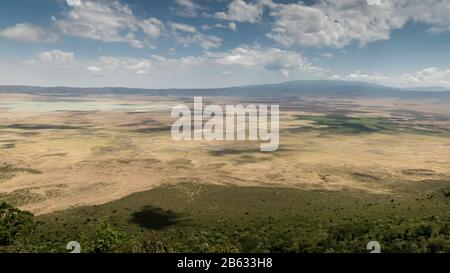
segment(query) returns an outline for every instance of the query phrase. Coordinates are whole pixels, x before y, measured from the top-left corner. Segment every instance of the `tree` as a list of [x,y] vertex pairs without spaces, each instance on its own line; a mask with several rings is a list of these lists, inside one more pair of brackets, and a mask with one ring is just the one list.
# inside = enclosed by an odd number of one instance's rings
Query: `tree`
[[0,246],[8,246],[12,244],[19,237],[27,234],[35,229],[35,224],[33,220],[33,214],[28,212],[22,211],[4,202],[0,202]]

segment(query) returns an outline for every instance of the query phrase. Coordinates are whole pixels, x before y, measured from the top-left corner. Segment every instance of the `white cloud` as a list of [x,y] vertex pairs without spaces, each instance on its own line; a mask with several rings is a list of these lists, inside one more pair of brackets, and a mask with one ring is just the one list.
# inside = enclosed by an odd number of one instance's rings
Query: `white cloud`
[[97,67],[101,67],[103,69],[115,69],[120,68],[121,64],[123,63],[120,58],[115,57],[107,56],[103,56],[97,59],[99,60],[97,61],[96,62]]
[[226,52],[218,53],[208,53],[208,57],[213,58],[214,63],[222,65],[236,65],[253,68],[262,68],[268,71],[278,72],[287,77],[292,74],[311,73],[319,73],[324,71],[324,70],[314,66],[303,56],[299,53],[291,51],[282,50],[277,48],[266,48],[242,46]]
[[197,28],[191,25],[176,23],[172,22],[168,24],[172,29],[172,31],[180,31],[192,33],[197,33]]
[[123,57],[106,56],[102,56],[95,60],[89,61],[83,61],[81,65],[84,66],[87,71],[92,72],[98,72],[102,71],[104,73],[120,74],[127,73],[133,75],[144,75],[149,74],[152,68],[151,61],[147,59],[143,59]]
[[38,54],[39,59],[43,64],[48,65],[57,65],[55,66],[68,65],[73,64],[75,60],[75,53],[71,52],[64,52],[60,50],[54,50],[52,51],[42,52]]
[[334,56],[334,54],[332,53],[324,53],[320,54],[322,57],[329,58],[333,58]]
[[194,44],[199,44],[203,49],[207,49],[216,48],[221,46],[223,40],[219,37],[212,35],[206,35],[199,32],[194,26],[172,22],[167,25],[170,27],[172,36],[175,41],[180,44],[184,46],[188,46]]
[[[62,19],[56,19],[55,24],[63,34],[72,36],[97,40],[108,42],[120,42],[127,43],[136,48],[142,48],[150,44],[152,40],[160,36],[163,29],[163,23],[155,18],[150,18],[143,20],[136,18],[129,7],[117,1],[100,0],[96,1],[90,0],[67,0],[68,10]],[[137,37],[141,32],[147,35],[144,39]]]
[[171,70],[176,69],[185,68],[189,69],[193,67],[200,66],[206,66],[210,64],[209,59],[204,56],[200,56],[198,57],[194,56],[190,56],[178,58],[167,58],[162,56],[156,55],[152,55],[150,59],[152,63],[152,65],[160,69],[162,68]]
[[218,23],[213,26],[215,28],[219,28],[224,29],[229,28],[227,26],[223,24]]
[[86,65],[87,69],[93,72],[97,72],[97,69],[89,69],[89,67],[95,67],[102,71],[108,70],[125,71],[130,71],[134,73],[142,72],[138,74],[150,73],[153,70],[159,70],[164,69],[177,72],[181,69],[192,69],[195,67],[202,67],[206,69],[210,69],[217,67],[222,71],[227,71],[227,75],[232,73],[228,70],[223,69],[229,67],[244,68],[247,70],[263,70],[276,73],[286,77],[309,73],[314,74],[324,72],[324,70],[314,66],[304,57],[300,53],[273,48],[267,48],[242,46],[225,52],[207,52],[201,56],[190,56],[178,58],[169,58],[157,55],[153,55],[148,59],[140,59],[120,57],[106,56],[101,57],[94,61],[91,61]]
[[43,28],[27,23],[20,23],[13,26],[4,29],[0,29],[0,37],[4,38],[18,41],[23,42],[37,43],[38,42],[53,42],[58,40],[58,36],[55,34],[45,30]]
[[221,19],[230,21],[245,22],[255,23],[260,21],[263,14],[263,6],[259,3],[248,3],[243,0],[233,0],[228,6],[228,10],[224,12],[218,12],[214,14],[214,18]]
[[188,46],[193,44],[197,44],[204,49],[208,49],[217,48],[221,46],[223,40],[219,37],[211,35],[204,35],[200,33],[196,33],[192,35],[182,36],[177,34],[175,37],[176,42],[183,45],[184,46]]
[[389,76],[378,73],[367,74],[359,71],[343,76],[336,75],[332,77],[333,79],[350,80],[362,81],[382,84],[396,86],[406,87],[439,85],[449,87],[450,85],[450,69],[446,69],[442,70],[438,68],[434,67],[430,67],[416,72],[404,74],[397,76]]
[[228,25],[229,29],[231,29],[233,31],[237,31],[237,26],[234,22],[230,22]]
[[207,31],[205,30],[210,30],[214,28],[215,26],[216,25],[211,25],[205,24],[201,26],[201,29]]
[[185,17],[196,17],[202,9],[202,7],[194,2],[193,0],[176,0],[175,2],[177,6],[176,13],[177,11],[177,15]]
[[141,27],[143,32],[148,35],[151,39],[155,39],[159,37],[163,31],[164,29],[164,24],[159,20],[155,18],[151,18],[141,22],[140,27]]
[[362,45],[376,41],[389,39],[392,31],[401,28],[409,21],[422,22],[430,25],[430,31],[450,31],[450,1],[430,0],[384,0],[381,5],[371,6],[364,1],[358,0],[324,0],[311,5],[307,5],[302,2],[290,4],[271,4],[271,15],[275,20],[272,30],[267,36],[286,46],[291,46],[297,44],[308,46],[326,46],[340,49],[354,41]]
[[206,52],[202,55],[198,56],[189,56],[177,58],[169,58],[157,55],[152,55],[148,58],[139,58],[108,56],[102,56],[92,60],[84,59],[76,59],[74,52],[64,52],[60,50],[56,50],[44,52],[38,54],[38,59],[27,62],[37,68],[41,67],[55,67],[56,70],[61,67],[79,70],[96,75],[100,72],[105,75],[113,77],[119,75],[139,76],[148,75],[155,73],[172,73],[177,74],[186,71],[216,70],[218,74],[228,75],[235,71],[264,71],[271,74],[280,75],[284,77],[294,77],[309,74],[317,74],[323,72],[324,70],[314,66],[304,57],[300,54],[295,52],[273,48],[264,48],[257,46],[241,46],[225,52]]
[[82,4],[81,0],[66,0],[67,4],[70,6],[80,6]]
[[[381,5],[372,6],[361,0],[321,0],[308,5],[301,1],[289,4],[280,3],[269,0],[232,0],[225,11],[216,12],[212,16],[218,19],[232,21],[227,25],[217,24],[213,26],[202,26],[206,30],[224,26],[233,31],[237,30],[236,22],[246,22],[253,23],[260,22],[265,9],[270,10],[270,15],[274,20],[272,30],[266,35],[279,43],[287,46],[302,45],[307,46],[341,48],[354,42],[364,45],[376,41],[389,39],[392,31],[402,28],[407,22],[412,21],[428,24],[430,32],[450,31],[450,1],[434,0],[383,0]],[[164,32],[164,24],[156,18],[150,18],[142,20],[136,17],[128,6],[116,0],[67,0],[68,10],[63,18],[54,22],[64,34],[79,37],[93,39],[109,42],[124,42],[138,48],[144,47],[149,45]],[[184,44],[194,43],[200,40],[207,41],[202,44],[209,48],[218,44],[218,38],[200,36],[195,27],[176,23],[172,25],[179,31],[195,33],[197,37],[189,37],[182,39],[177,34],[176,41],[184,40]],[[190,17],[198,16],[203,8],[193,0],[175,0],[177,14]],[[143,39],[141,33],[145,34]]]
[[450,1],[430,0],[395,0],[397,4],[396,16],[406,18],[408,18],[413,21],[425,23],[430,25],[429,31],[433,32],[437,32],[450,31]]
[[194,36],[194,40],[196,39],[200,42],[200,46],[204,49],[206,49],[217,48],[221,46],[223,40],[220,37],[208,35],[207,36],[201,35],[199,36]]
[[[146,58],[135,58],[123,56],[103,56],[92,59],[87,59],[76,58],[75,53],[58,50],[49,51],[38,54],[35,61],[20,66],[14,65],[9,69],[0,63],[0,70],[3,76],[2,83],[9,83],[38,85],[87,86],[123,86],[149,88],[170,88],[221,87],[225,86],[270,83],[298,79],[323,79],[330,78],[328,71],[314,65],[301,53],[289,50],[255,45],[251,46],[243,45],[230,50],[218,52],[206,52],[197,56],[171,57],[156,55],[152,55]],[[436,68],[430,68],[414,73],[408,74],[393,78],[378,74],[365,74],[361,72],[357,72],[344,76],[334,77],[335,79],[350,80],[361,80],[392,85],[404,85],[409,84],[414,86],[436,84],[449,82],[450,70],[440,70]]]
[[85,68],[87,69],[85,70],[92,72],[100,72],[101,70],[102,69],[96,66],[89,66]]
[[278,74],[287,77],[308,74],[320,74],[326,70],[313,66],[304,56],[296,52],[283,50],[275,48],[264,48],[257,46],[241,46],[225,52],[207,52],[201,56],[191,56],[179,58],[168,58],[156,55],[152,55],[148,61],[153,68],[161,69],[162,68],[173,70],[178,70],[181,68],[193,69],[195,67],[202,67],[206,69],[212,69],[216,67],[222,72],[226,70],[226,74],[231,74],[230,70],[225,68],[231,68],[251,70],[263,70],[272,73]]
[[126,65],[126,69],[129,70],[134,71],[138,74],[148,74],[150,69],[152,68],[152,66],[148,60],[142,59],[138,61],[133,63],[131,63]]
[[436,85],[440,85],[450,87],[450,69],[446,69],[442,70],[438,68],[434,67],[430,67],[414,73],[410,74],[406,74],[401,77],[407,84],[412,85],[425,86]]
[[335,79],[339,79],[355,81],[362,81],[375,83],[379,83],[393,85],[391,84],[398,85],[404,82],[404,78],[403,80],[402,77],[391,77],[387,76],[377,73],[367,74],[360,71],[357,71],[344,76],[335,75],[331,78]]
[[233,31],[237,31],[237,25],[233,22],[231,22],[227,24],[228,25],[218,23],[213,25],[209,25],[205,24],[200,27],[204,30],[211,30],[215,28],[220,29],[229,29]]
[[329,0],[325,0],[311,6],[307,6],[301,2],[293,4],[279,5],[272,11],[271,15],[276,19],[272,30],[267,36],[282,44],[288,46],[299,44],[309,46],[324,46],[340,48],[354,41],[358,41],[362,44],[366,44],[373,41],[389,39],[390,31],[404,25],[405,21],[393,16],[393,5],[390,1],[381,6],[370,6],[362,1],[356,0],[347,0],[341,1]]

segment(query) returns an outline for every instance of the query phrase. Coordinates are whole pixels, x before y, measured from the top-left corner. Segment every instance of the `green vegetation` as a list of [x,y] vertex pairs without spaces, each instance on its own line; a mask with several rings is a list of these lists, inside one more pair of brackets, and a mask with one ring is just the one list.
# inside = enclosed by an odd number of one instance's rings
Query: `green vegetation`
[[[68,252],[65,248],[67,243],[74,240],[80,242],[83,252],[318,252],[366,252],[367,242],[375,240],[381,242],[383,252],[450,252],[450,221],[448,180],[426,184],[426,190],[419,187],[413,192],[406,190],[400,195],[378,195],[352,191],[327,191],[280,188],[202,185],[189,183],[163,186],[146,192],[138,193],[104,205],[78,208],[36,217],[31,224],[28,216],[15,220],[34,232],[6,231],[7,237],[14,239],[2,240],[3,251],[14,252]],[[5,226],[7,230],[17,224]]]
[[0,203],[0,247],[9,245],[13,244],[18,237],[25,236],[29,235],[32,230],[34,230],[35,226],[33,220],[33,215],[30,213],[21,211],[5,203]]
[[320,127],[300,127],[296,129],[299,131],[305,131],[316,130],[336,134],[351,134],[374,133],[378,132],[385,133],[405,133],[431,135],[448,135],[448,132],[415,128],[410,125],[405,124],[385,118],[377,117],[353,117],[342,115],[332,115],[318,116],[303,115],[295,117],[298,119],[312,121]]
[[42,200],[45,197],[39,194],[35,193],[34,193],[29,189],[19,189],[8,193],[0,193],[0,202],[5,202],[11,205],[16,206],[21,206],[27,204],[28,204]]
[[27,172],[33,174],[38,174],[42,173],[38,170],[26,168],[18,168],[11,165],[5,164],[4,165],[0,165],[0,183],[2,180],[6,180],[12,178],[16,173],[21,172]]
[[392,131],[398,128],[391,124],[382,118],[354,117],[342,116],[335,116],[331,115],[329,116],[299,116],[298,118],[305,120],[309,120],[314,122],[318,125],[327,127],[327,129],[331,130],[338,133],[368,133],[380,131]]

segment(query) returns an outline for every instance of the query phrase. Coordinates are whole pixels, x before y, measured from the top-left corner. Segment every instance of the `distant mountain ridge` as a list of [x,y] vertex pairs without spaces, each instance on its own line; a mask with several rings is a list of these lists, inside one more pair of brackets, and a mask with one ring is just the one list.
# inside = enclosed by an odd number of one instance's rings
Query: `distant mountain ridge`
[[436,91],[435,88],[398,88],[363,82],[345,81],[327,81],[305,80],[303,81],[292,81],[275,84],[255,85],[221,88],[197,89],[148,89],[116,87],[94,88],[52,87],[18,86],[0,86],[0,94],[13,93],[58,95],[62,96],[85,95],[137,95],[160,96],[177,96],[181,97],[202,96],[227,96],[250,97],[290,97],[297,96],[320,97],[338,97],[361,98],[418,98],[441,99],[450,100],[450,90]]

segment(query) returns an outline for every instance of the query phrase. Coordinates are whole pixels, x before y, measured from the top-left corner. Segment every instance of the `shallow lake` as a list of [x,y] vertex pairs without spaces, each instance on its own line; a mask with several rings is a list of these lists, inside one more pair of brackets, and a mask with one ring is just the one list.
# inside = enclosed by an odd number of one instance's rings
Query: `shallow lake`
[[148,112],[165,111],[169,109],[174,105],[170,103],[153,102],[143,103],[128,103],[109,101],[4,101],[0,103],[0,110],[8,112],[46,112],[69,111],[118,111],[141,112]]

